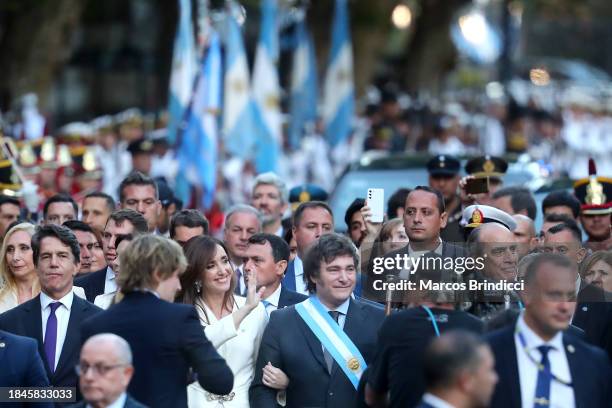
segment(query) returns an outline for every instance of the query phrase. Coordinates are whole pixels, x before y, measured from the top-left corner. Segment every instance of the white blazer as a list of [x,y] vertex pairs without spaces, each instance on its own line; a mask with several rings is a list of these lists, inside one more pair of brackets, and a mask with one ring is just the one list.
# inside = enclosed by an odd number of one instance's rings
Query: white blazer
[[[206,335],[220,355],[224,358],[234,374],[234,386],[231,393],[226,396],[217,396],[206,391],[196,382],[188,386],[188,408],[212,407],[243,408],[249,408],[248,390],[254,377],[255,365],[263,332],[268,321],[268,316],[262,302],[244,318],[237,330],[231,314],[217,320],[214,314],[199,298],[195,305]],[[233,311],[237,310],[245,304],[246,298],[234,295],[236,302]]]

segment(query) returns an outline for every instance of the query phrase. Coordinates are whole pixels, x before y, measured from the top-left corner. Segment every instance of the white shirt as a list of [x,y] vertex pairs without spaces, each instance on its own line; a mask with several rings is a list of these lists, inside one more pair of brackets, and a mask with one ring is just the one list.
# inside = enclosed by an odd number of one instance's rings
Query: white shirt
[[[410,260],[422,257],[423,255],[432,251],[426,250],[422,251],[417,251],[413,250],[409,243],[408,246],[408,255]],[[411,275],[413,266],[411,260],[408,269],[402,269],[399,274],[399,277],[403,279],[409,279]],[[443,246],[442,240],[440,238],[439,245],[433,251],[435,254],[442,256]]]
[[277,310],[278,308],[280,297],[281,292],[282,288],[280,284],[279,284],[275,291],[266,298],[264,300],[268,303],[264,303],[267,313],[269,314],[273,311]]
[[116,281],[115,274],[112,269],[108,265],[106,272],[105,284],[104,289],[104,294],[115,292],[118,290],[118,285],[117,287]]
[[[58,300],[62,304],[55,310],[55,315],[57,319],[57,332],[54,371],[57,366],[65,339],[74,295],[72,289],[68,294]],[[46,293],[40,292],[43,344],[45,340],[47,321],[51,313],[50,304],[57,301],[44,294]]]
[[[562,332],[557,333],[550,341],[546,342],[542,339],[528,327],[524,320],[524,311],[517,321],[517,326],[519,330],[523,335],[529,352],[535,362],[539,363],[542,357],[537,347],[546,344],[553,347],[548,354],[551,370],[554,375],[564,381],[570,382],[572,380],[565,349],[563,343]],[[518,334],[514,334],[517,353],[518,368],[522,407],[533,407],[538,374],[537,365],[527,356],[519,338]],[[562,384],[552,379],[550,391],[550,408],[571,408],[575,407],[575,401],[573,388]]]
[[[112,403],[105,408],[124,408],[127,397],[127,394],[124,392]],[[93,408],[90,404],[86,404],[86,408]]]
[[303,274],[304,276],[303,264],[299,256],[294,257],[294,262],[295,284],[296,292],[301,294],[308,295],[307,286]]
[[109,308],[112,304],[114,299],[117,294],[117,292],[110,292],[112,293],[107,293],[101,294],[96,296],[93,303],[100,308],[105,310]]
[[428,404],[435,408],[455,408],[455,407],[442,399],[430,393],[425,393],[422,398],[423,401]]

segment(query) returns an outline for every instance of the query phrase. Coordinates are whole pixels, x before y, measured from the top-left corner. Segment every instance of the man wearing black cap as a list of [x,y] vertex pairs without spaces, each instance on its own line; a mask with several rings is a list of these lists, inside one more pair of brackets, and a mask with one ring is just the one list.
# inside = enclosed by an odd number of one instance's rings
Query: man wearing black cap
[[127,149],[132,156],[132,164],[133,170],[138,171],[146,175],[150,174],[152,166],[152,162],[153,144],[151,141],[144,138],[141,138],[130,143]]
[[[491,197],[496,191],[502,187],[503,183],[502,177],[506,172],[509,164],[502,158],[494,156],[486,155],[484,156],[476,157],[468,161],[465,166],[465,171],[468,177],[479,179],[487,178],[488,192],[479,194],[465,194],[463,198],[467,203],[471,204],[475,203],[489,205],[493,206],[493,201]],[[465,178],[461,184],[463,190],[465,187]]]
[[459,223],[461,219],[462,211],[461,200],[457,193],[460,179],[459,177],[460,163],[455,157],[448,155],[436,155],[427,164],[427,169],[429,173],[429,186],[432,188],[441,192],[444,198],[448,219],[446,227],[442,229],[440,235],[443,241],[450,242],[463,242],[463,232]]

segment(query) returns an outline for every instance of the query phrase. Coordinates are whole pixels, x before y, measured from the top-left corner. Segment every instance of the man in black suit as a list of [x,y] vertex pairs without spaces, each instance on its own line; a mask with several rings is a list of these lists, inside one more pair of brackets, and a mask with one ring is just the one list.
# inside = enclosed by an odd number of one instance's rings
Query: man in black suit
[[490,349],[485,342],[472,333],[456,330],[443,335],[433,340],[424,353],[424,374],[428,388],[416,408],[445,408],[450,407],[473,408],[487,407],[498,379],[494,369],[494,359]]
[[83,341],[98,333],[114,333],[127,341],[133,352],[134,376],[128,388],[130,395],[145,405],[162,408],[187,406],[187,387],[191,369],[202,387],[213,394],[222,395],[228,394],[233,386],[233,373],[205,336],[194,306],[171,303],[180,287],[179,275],[184,272],[187,262],[180,246],[175,242],[161,236],[150,234],[144,234],[135,238],[121,255],[121,265],[118,284],[124,297],[120,302],[84,323],[82,330]]
[[133,375],[134,369],[132,365],[132,354],[129,344],[122,338],[113,334],[107,333],[93,336],[86,341],[81,350],[78,368],[80,389],[84,400],[68,408],[84,408],[88,407],[101,408],[113,407],[122,408],[147,408],[127,394],[127,388]]
[[[284,372],[290,381],[286,390],[286,407],[348,407],[355,406],[359,377],[372,358],[376,348],[376,334],[384,317],[382,308],[351,298],[355,286],[358,257],[355,247],[347,237],[331,233],[321,236],[308,251],[303,263],[311,298],[301,303],[273,312],[262,339],[255,371],[255,376],[250,391],[250,406],[261,408],[277,406],[277,391],[269,386],[271,382],[266,373],[265,367],[268,363]],[[337,333],[329,337],[321,336],[322,330],[326,333]]]
[[246,252],[247,256],[244,262],[245,271],[249,273],[254,271],[257,275],[257,282],[259,287],[265,287],[262,297],[262,301],[268,313],[300,302],[308,298],[307,296],[297,293],[286,288],[281,284],[288,264],[290,251],[288,244],[281,238],[275,235],[267,233],[257,233],[249,238],[249,244]]
[[[45,387],[49,386],[49,381],[42,361],[38,351],[38,347],[36,341],[30,338],[19,336],[0,330],[0,368],[0,387]],[[11,408],[26,407],[28,403],[4,403],[3,407]],[[53,404],[51,402],[38,404],[36,406],[52,408]]]
[[[415,259],[431,252],[444,258],[466,257],[465,252],[463,248],[447,242],[443,242],[441,238],[441,231],[447,224],[447,216],[443,194],[438,191],[426,186],[418,186],[407,195],[403,219],[405,231],[409,238],[409,244],[404,247],[386,254],[384,258],[401,259],[400,265],[395,264],[395,268],[387,268],[380,274],[373,274],[373,264],[369,265],[366,275],[367,279],[363,287],[364,296],[376,301],[386,301],[384,292],[376,289],[375,282],[379,280],[388,280],[387,275],[393,275],[405,279],[411,279],[414,269],[411,259]],[[394,291],[393,302],[401,302],[406,294],[399,291]],[[460,275],[456,275],[457,280]]]
[[612,378],[610,364],[603,351],[584,342],[566,332],[576,305],[576,265],[563,255],[545,253],[539,255],[529,264],[524,278],[525,286],[523,297],[525,308],[515,325],[491,333],[488,338],[495,357],[497,372],[500,378],[494,393],[491,407],[531,407],[566,406],[566,402],[573,401],[572,407],[600,407],[609,406],[610,382]]
[[41,287],[40,295],[0,315],[0,329],[19,335],[37,339],[39,352],[45,363],[45,367],[52,386],[59,387],[77,387],[77,378],[74,368],[77,362],[80,348],[80,329],[82,321],[102,311],[92,304],[74,295],[72,281],[80,266],[79,244],[74,233],[65,227],[51,224],[41,227],[32,238],[33,257]]
[[103,248],[106,261],[108,266],[100,270],[75,279],[75,286],[83,287],[87,300],[93,303],[98,295],[116,292],[118,288],[116,282],[116,273],[111,269],[112,262],[117,258],[116,245],[116,240],[118,235],[130,234],[134,235],[148,233],[148,226],[146,220],[141,214],[134,210],[128,209],[122,209],[113,212],[110,216],[103,232]]
[[612,360],[612,304],[606,301],[606,292],[596,286],[588,284],[579,277],[577,268],[586,255],[586,249],[582,246],[580,229],[574,220],[566,220],[549,228],[544,234],[543,251],[551,253],[557,253],[567,257],[576,267],[574,279],[576,280],[577,304],[571,323],[584,330],[586,339],[590,343],[606,350]]

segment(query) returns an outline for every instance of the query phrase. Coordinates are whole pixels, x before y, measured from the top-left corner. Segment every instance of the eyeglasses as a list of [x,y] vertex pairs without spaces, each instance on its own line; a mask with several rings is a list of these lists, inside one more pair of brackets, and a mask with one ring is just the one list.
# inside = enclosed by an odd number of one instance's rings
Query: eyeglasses
[[114,369],[128,365],[126,364],[107,365],[97,364],[91,365],[82,363],[75,366],[75,370],[78,376],[86,375],[89,370],[92,369],[94,375],[105,376],[109,372]]

